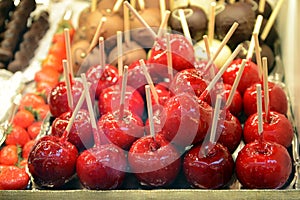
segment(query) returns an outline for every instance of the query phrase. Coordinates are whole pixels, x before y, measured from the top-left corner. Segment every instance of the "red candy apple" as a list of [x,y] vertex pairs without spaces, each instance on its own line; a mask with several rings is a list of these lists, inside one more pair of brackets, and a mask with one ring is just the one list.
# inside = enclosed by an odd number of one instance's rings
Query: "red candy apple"
[[[277,84],[272,82],[268,82],[269,94],[269,106],[270,106],[269,110],[278,112],[285,115],[287,112],[288,106],[287,97],[283,89]],[[244,94],[243,99],[244,111],[247,116],[249,116],[257,112],[257,107],[256,98],[257,94],[256,89],[256,83],[248,88],[247,88]],[[262,97],[264,97],[264,92],[262,89]],[[263,105],[263,109],[264,111],[264,107]]]
[[[195,57],[194,56],[194,49],[192,45],[183,35],[175,34],[171,34],[170,37],[170,42],[172,54],[172,61],[174,72],[175,73],[184,69],[193,68],[194,68]],[[153,69],[150,70],[159,76],[166,77],[168,77],[167,66],[167,57],[166,48],[167,50],[166,43],[166,39],[165,37],[163,38],[158,40],[154,45],[151,50],[151,54],[149,60],[148,58],[148,63],[152,65],[153,65]]]
[[[67,87],[65,82],[59,82],[51,91],[48,97],[49,107],[51,113],[54,117],[58,117],[59,116],[63,113],[64,113],[74,109],[73,108],[69,108],[67,94]],[[81,82],[79,81],[73,80],[71,84],[71,90],[73,98],[74,105],[76,105],[83,90],[83,87]]]
[[214,189],[223,187],[230,181],[234,171],[234,162],[232,157],[230,153],[227,148],[220,144],[216,143],[211,150],[209,150],[205,156],[201,151],[201,145],[197,145],[188,151],[184,157],[183,166],[184,173],[188,181],[193,187],[205,189]]
[[[71,129],[68,136],[68,141],[75,145],[79,151],[83,150],[84,149],[92,147],[94,143],[92,129],[89,114],[86,110],[82,109],[81,108],[77,114]],[[71,111],[64,113],[58,117],[53,121],[51,130],[51,134],[55,136],[60,137],[62,136],[67,126],[72,115]]]
[[[257,65],[249,60],[246,63],[241,79],[238,85],[237,89],[242,95],[246,89],[252,85],[260,82],[260,78],[258,73],[258,69]],[[223,75],[223,79],[224,83],[228,84],[233,85],[235,79],[238,73],[240,66],[242,62],[242,59],[235,59],[230,65],[227,69]]]
[[243,148],[239,153],[236,160],[236,171],[237,177],[240,182],[245,188],[254,189],[272,189],[281,188],[287,181],[292,170],[292,164],[290,156],[285,147],[277,143],[264,141],[256,141],[251,143],[246,144]]
[[103,144],[87,150],[80,154],[77,160],[76,167],[77,175],[81,183],[85,188],[97,190],[104,189],[114,189],[118,188],[122,184],[125,177],[125,172],[127,165],[127,163],[124,151],[118,147],[112,144]]
[[[293,127],[291,123],[284,115],[274,111],[270,111],[268,121],[263,121],[263,130],[264,130],[261,136],[258,134],[258,115],[257,113],[250,116],[246,121],[244,125],[244,139],[246,143],[249,143],[260,139],[260,136],[265,141],[269,141],[278,143],[286,147],[290,147],[293,137],[294,133],[293,131]],[[263,113],[263,120],[265,117],[265,113]]]
[[69,142],[61,138],[54,136],[44,136],[37,141],[33,147],[29,155],[28,160],[28,168],[33,178],[35,183],[39,186],[44,187],[52,187],[57,188],[65,184],[75,173],[76,163],[78,152],[75,146]]
[[118,71],[116,67],[112,65],[108,65],[108,63],[104,68],[100,65],[97,65],[90,67],[86,73],[87,80],[92,84],[91,87],[92,90],[95,91],[95,98],[97,99],[102,91],[104,89],[110,86],[114,85],[118,82],[119,74],[118,76]]
[[[102,115],[109,112],[113,112],[120,109],[119,108],[120,101],[121,95],[121,89],[119,85],[117,84],[104,89],[101,93],[99,97],[98,106],[100,114],[101,115]],[[142,117],[144,110],[144,102],[142,96],[133,88],[129,86],[126,87],[125,100],[125,105],[124,107],[129,110],[136,114],[140,117]]]
[[158,133],[154,139],[152,136],[147,136],[140,138],[134,142],[130,149],[128,156],[128,161],[131,169],[139,181],[141,185],[152,187],[161,187],[166,186],[170,184],[174,181],[176,177],[179,172],[181,163],[180,160],[180,155],[173,145],[167,141]]
[[108,141],[114,144],[123,149],[128,150],[134,141],[138,138],[142,137],[144,134],[144,127],[143,122],[140,117],[139,117],[128,110],[124,110],[124,114],[122,118],[119,117],[120,113],[121,112],[117,111],[113,113],[107,113],[101,116],[101,117],[98,122],[98,127],[102,130]]

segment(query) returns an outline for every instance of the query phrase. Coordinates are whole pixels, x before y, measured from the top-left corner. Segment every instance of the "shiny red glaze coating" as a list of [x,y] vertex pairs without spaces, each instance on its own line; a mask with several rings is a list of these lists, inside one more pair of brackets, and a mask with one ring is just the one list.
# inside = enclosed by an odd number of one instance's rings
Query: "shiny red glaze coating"
[[[258,73],[258,68],[256,64],[250,61],[247,61],[242,75],[241,79],[237,88],[238,91],[242,94],[243,94],[245,90],[253,84],[255,83],[259,83],[260,81],[260,79]],[[235,79],[238,73],[240,66],[242,62],[242,59],[235,59],[230,65],[225,72],[222,77],[223,77],[223,81],[228,84],[233,85]]]
[[216,143],[213,148],[209,151],[205,157],[200,151],[201,147],[200,145],[195,146],[187,152],[184,157],[183,166],[184,173],[188,181],[193,187],[205,189],[214,189],[221,188],[227,184],[230,181],[234,171],[234,162],[232,157],[230,153],[227,148],[218,143]]
[[[81,151],[88,148],[92,147],[94,143],[90,117],[89,112],[83,109],[81,109],[77,114],[71,129],[68,135],[68,141],[70,142],[77,147],[78,151]],[[55,119],[52,124],[51,134],[54,136],[61,137],[63,134],[67,126],[72,115],[72,112],[69,111],[64,113]]]
[[222,125],[221,124],[222,129],[218,142],[219,143],[226,147],[232,153],[234,152],[239,145],[241,141],[242,137],[243,130],[241,124],[238,119],[227,110],[226,113],[225,120],[221,121]]
[[135,175],[139,181],[141,185],[145,185],[151,187],[161,187],[169,185],[174,181],[176,177],[179,172],[181,163],[180,159],[180,155],[173,145],[166,141],[159,133],[155,138],[155,139],[151,136],[147,136],[140,138],[134,142],[130,149],[128,156],[128,161],[132,171]]
[[[142,137],[144,134],[144,125],[142,119],[135,114],[125,109],[123,118],[119,117],[120,113],[119,111],[112,113],[107,113],[101,116],[101,117],[98,122],[98,126],[100,130],[102,130],[106,137],[105,139],[107,139],[114,144],[121,148],[125,150],[128,150],[136,139]],[[100,141],[104,142],[103,140]]]
[[188,92],[197,96],[200,96],[202,93],[206,88],[208,84],[208,83],[204,78],[202,71],[199,70],[194,68],[195,69],[186,69],[181,71],[177,73],[172,81],[171,86],[171,91],[173,91],[173,93],[178,94],[184,92]]
[[[114,112],[120,109],[121,87],[117,84],[104,89],[101,93],[99,97],[98,106],[100,114],[100,116],[105,114],[106,113],[110,112]],[[140,117],[142,117],[144,110],[144,102],[142,96],[133,88],[129,86],[126,87],[125,100],[125,109],[127,109],[138,115]]]
[[[162,83],[159,83],[155,85],[155,89],[157,93],[158,97],[158,102],[160,106],[164,106],[171,96],[172,97],[174,95],[172,91],[169,88],[169,84],[165,82],[160,82]],[[156,105],[154,104],[156,103],[153,95],[151,91],[151,95],[152,105]]]
[[[282,114],[286,115],[288,108],[288,104],[287,97],[284,90],[278,85],[277,84],[272,82],[268,82],[269,92],[269,104],[270,108],[269,110],[278,112]],[[256,88],[256,84],[254,84],[247,88],[246,90],[243,97],[244,113],[248,116],[257,112],[257,104],[256,100],[257,96]],[[264,102],[264,92],[262,89],[262,102]],[[263,111],[264,109],[264,104],[263,106]]]
[[[262,139],[265,141],[275,142],[280,144],[286,147],[290,146],[292,142],[294,133],[293,131],[293,127],[290,121],[282,114],[275,112],[271,111],[269,117],[269,121],[263,121],[263,128]],[[244,142],[249,143],[260,139],[261,136],[258,133],[258,113],[251,115],[246,121],[244,125]],[[265,113],[263,113],[263,120],[265,116]]]
[[[239,91],[237,89],[234,94],[232,102],[228,108],[231,113],[235,116],[237,117],[241,114],[243,106],[243,100],[241,95]],[[224,88],[224,90],[223,95],[224,93],[227,101],[229,95],[232,88],[232,86],[228,84],[224,84],[223,86]]]
[[44,136],[37,141],[30,153],[28,159],[28,167],[29,171],[34,179],[34,181],[38,186],[45,187],[50,187],[57,188],[63,185],[75,174],[76,162],[78,154],[77,148],[74,145],[67,141],[62,142],[61,138],[54,136]]
[[236,171],[237,177],[240,182],[245,188],[256,189],[272,189],[281,188],[286,182],[292,170],[292,162],[290,156],[285,147],[279,144],[272,142],[268,142],[264,141],[260,142],[256,141],[251,143],[246,144],[242,150],[240,151],[236,160]]
[[204,131],[202,130],[207,130],[206,124],[203,124],[200,120],[201,115],[200,108],[199,104],[194,96],[192,96],[187,93],[182,93],[172,97],[166,102],[166,106],[164,108],[165,115],[161,116],[166,118],[160,121],[165,122],[162,129],[162,133],[167,140],[178,145],[183,147],[188,146],[193,143],[201,141],[205,136]]
[[115,189],[121,186],[125,177],[125,172],[127,164],[125,154],[123,150],[112,144],[104,144],[106,145],[101,145],[85,151],[79,156],[77,160],[76,167],[77,175],[82,185],[86,188],[95,190],[106,189]]
[[[172,65],[174,70],[174,74],[184,69],[193,68],[194,68],[195,57],[194,56],[194,49],[192,45],[183,35],[175,34],[171,34],[170,37],[170,42],[172,54]],[[164,77],[168,77],[167,66],[166,39],[165,37],[155,43],[151,50],[151,54],[149,59],[148,60],[148,64],[153,64],[153,68],[151,71],[153,70],[157,75]]]
[[100,65],[96,65],[89,68],[86,73],[87,81],[91,83],[91,88],[94,93],[95,94],[94,99],[97,99],[102,91],[104,89],[110,86],[115,85],[118,81],[119,77],[118,70],[115,66],[106,64],[104,68]]
[[[67,91],[67,87],[65,82],[59,82],[51,91],[48,97],[49,108],[51,113],[54,117],[58,117],[63,113],[67,112],[71,110],[68,105]],[[83,90],[83,86],[81,82],[77,81],[73,81],[71,85],[72,85],[72,91],[74,107],[74,109],[80,97]]]

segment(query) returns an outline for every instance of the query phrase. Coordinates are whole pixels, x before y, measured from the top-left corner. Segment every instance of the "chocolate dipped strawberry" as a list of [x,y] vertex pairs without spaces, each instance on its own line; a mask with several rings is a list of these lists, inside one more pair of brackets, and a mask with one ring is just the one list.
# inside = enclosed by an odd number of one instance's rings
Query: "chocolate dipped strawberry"
[[177,176],[179,172],[181,163],[180,160],[180,155],[176,148],[166,140],[159,133],[155,137],[147,136],[140,138],[133,143],[128,154],[128,160],[131,170],[135,175],[139,181],[141,185],[149,187],[162,187],[170,185],[174,181]]
[[[288,107],[288,104],[287,97],[284,90],[277,84],[272,82],[268,82],[269,100],[269,110],[278,112],[284,115],[286,115]],[[255,84],[247,88],[244,94],[243,99],[244,113],[248,116],[257,112],[257,110],[256,105],[257,107],[256,98],[257,94],[255,90]],[[264,89],[262,92],[263,100],[264,98]],[[264,106],[263,109],[264,111]]]
[[231,179],[234,171],[234,162],[232,157],[230,153],[227,148],[220,144],[216,143],[205,155],[201,151],[201,145],[197,145],[193,147],[185,154],[183,162],[183,168],[185,176],[187,180],[193,187],[205,189],[215,189],[224,187]]
[[[260,78],[258,72],[258,68],[256,64],[249,60],[249,61],[246,62],[245,68],[243,72],[242,76],[237,88],[240,93],[243,94],[247,88],[251,86],[253,84],[258,83],[260,82]],[[232,85],[233,84],[239,70],[240,66],[242,62],[242,59],[235,59],[230,65],[225,72],[222,77],[223,77],[224,84],[225,83]]]
[[243,148],[238,154],[236,161],[236,171],[237,177],[240,182],[245,188],[254,189],[274,189],[281,188],[287,181],[292,170],[292,164],[290,156],[288,152],[285,147],[277,143],[264,141],[265,140],[259,140],[246,144]]
[[[68,137],[68,141],[75,145],[79,151],[92,147],[94,143],[93,138],[92,129],[89,115],[87,111],[83,109],[81,109],[77,114],[69,134]],[[62,136],[67,126],[72,115],[71,111],[64,113],[58,117],[53,121],[51,131],[51,135],[55,136],[60,137]]]
[[[291,123],[284,115],[274,111],[270,111],[267,121],[263,121],[263,131],[262,135],[259,135],[258,131],[258,115],[257,113],[250,116],[246,121],[244,125],[244,132],[243,134],[245,143],[248,143],[253,142],[260,139],[261,136],[264,141],[276,142],[286,147],[290,147],[293,137],[294,133],[293,131],[293,127]],[[265,118],[265,113],[263,113],[263,118]]]
[[92,85],[91,84],[91,88],[94,92],[95,90],[95,98],[97,99],[102,91],[104,89],[117,83],[119,78],[118,71],[116,67],[112,65],[106,64],[105,67],[102,67],[102,65],[97,65],[90,67],[86,73],[87,79]]
[[[107,113],[101,116],[98,122],[98,126],[103,132],[103,141],[108,140],[108,142],[110,142],[114,144],[123,149],[128,150],[134,141],[138,138],[142,137],[144,134],[144,127],[142,119],[135,114],[127,110],[122,111],[124,112],[123,117],[120,117],[120,111],[116,111],[112,113]],[[104,139],[105,136],[105,140]]]

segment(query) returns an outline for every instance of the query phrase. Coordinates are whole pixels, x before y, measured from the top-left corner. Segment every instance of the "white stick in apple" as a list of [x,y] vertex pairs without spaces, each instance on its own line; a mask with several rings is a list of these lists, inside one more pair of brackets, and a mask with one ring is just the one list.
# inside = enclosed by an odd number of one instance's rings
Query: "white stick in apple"
[[170,83],[173,79],[173,72],[172,57],[172,51],[170,41],[170,34],[168,33],[166,34],[167,48],[167,61],[168,69],[169,81]]
[[265,115],[265,119],[264,119],[267,123],[269,120],[270,112],[269,105],[270,107],[269,102],[269,96],[268,79],[268,67],[267,58],[265,57],[262,58],[263,68],[263,81],[264,97],[264,101]]
[[211,59],[211,55],[210,46],[209,39],[207,35],[205,35],[204,34],[203,39],[205,46],[205,48],[207,56],[207,60],[210,60]]
[[113,7],[112,12],[114,13],[118,12],[123,2],[123,0],[117,0]]
[[105,55],[104,38],[102,37],[100,37],[99,40],[99,45],[100,59],[100,63],[103,69],[104,67],[105,69],[106,64]]
[[266,0],[260,0],[259,3],[258,7],[258,11],[259,13],[263,13],[265,9],[265,6]]
[[100,137],[99,135],[98,128],[94,111],[90,95],[88,82],[87,81],[86,76],[83,72],[81,75],[81,76],[85,92],[85,99],[87,103],[89,113],[92,127],[93,131],[94,140],[95,142],[95,146],[97,146],[97,147],[101,145]]
[[121,94],[120,103],[120,119],[122,119],[124,114],[125,98],[126,88],[127,84],[128,70],[128,66],[125,65],[124,68],[124,70],[122,78]]
[[[246,59],[252,59],[254,47],[255,47],[255,43],[254,36],[252,35],[249,46],[248,51],[246,57]],[[253,33],[259,33],[261,26],[263,18],[263,16],[262,15],[258,15],[256,21],[254,28]]]
[[[166,4],[165,0],[159,0],[159,3],[161,15],[161,19],[163,19],[166,9]],[[165,26],[164,28],[166,28]]]
[[153,114],[152,102],[151,97],[150,86],[148,85],[145,86],[146,95],[146,99],[147,105],[148,115],[150,130],[150,134],[154,139],[155,137],[155,131],[154,127]]
[[118,60],[118,68],[119,76],[123,75],[122,74],[123,66],[123,52],[122,48],[123,50],[122,45],[123,45],[122,42],[122,33],[121,31],[117,31],[117,52],[118,56],[117,54]]
[[284,1],[285,0],[278,0],[278,2],[277,2],[275,7],[272,12],[266,24],[262,33],[261,34],[260,38],[264,41],[267,37],[275,21],[278,14],[279,14],[280,8],[281,8]]
[[100,33],[103,26],[106,21],[106,17],[102,17],[101,20],[100,20],[95,33],[93,37],[92,42],[90,44],[89,48],[87,52],[90,53],[97,44],[101,33]]
[[214,38],[214,34],[215,20],[215,16],[216,2],[212,2],[210,5],[211,8],[209,16],[208,32],[208,35],[209,45],[212,45],[212,42]]
[[130,21],[129,8],[127,6],[123,6],[124,14],[123,12],[124,20],[124,37],[125,43],[128,47],[130,43]]
[[71,110],[73,109],[73,98],[72,93],[71,82],[69,73],[69,69],[67,60],[64,59],[62,62],[63,64],[64,73],[64,77],[67,89],[67,95],[68,101],[68,105]]
[[258,120],[258,131],[259,135],[261,135],[263,131],[263,124],[262,109],[262,101],[261,86],[262,85],[258,84],[256,85],[257,99],[257,104]]
[[239,83],[245,67],[245,65],[247,61],[246,59],[243,59],[241,64],[237,75],[235,79],[229,94],[228,98],[226,102],[225,107],[226,108],[228,109],[231,104],[235,93],[237,89],[237,87]]
[[163,15],[161,23],[158,31],[157,38],[162,38],[165,32],[166,32],[168,20],[171,12],[169,10],[165,10],[164,15]]
[[192,41],[192,40],[189,29],[186,18],[185,14],[183,9],[179,9],[178,12],[180,19],[181,24],[183,31],[184,35],[191,44],[193,44]]
[[157,91],[156,90],[153,83],[152,79],[149,73],[148,73],[146,65],[143,59],[139,60],[140,65],[142,68],[146,79],[148,84],[150,87],[152,93],[154,97],[155,103],[158,104],[159,104]]
[[255,47],[256,61],[258,69],[258,73],[260,80],[262,76],[262,70],[261,55],[259,41],[258,37],[258,33],[253,33],[254,41],[255,43]]
[[69,73],[70,73],[72,79],[74,77],[73,72],[72,59],[71,48],[70,33],[68,28],[65,28],[64,31],[65,42],[67,62],[68,62]]

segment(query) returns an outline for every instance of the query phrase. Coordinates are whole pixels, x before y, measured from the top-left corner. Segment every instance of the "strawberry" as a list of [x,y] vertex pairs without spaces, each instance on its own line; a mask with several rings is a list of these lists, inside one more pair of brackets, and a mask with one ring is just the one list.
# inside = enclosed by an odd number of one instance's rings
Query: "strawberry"
[[32,148],[35,143],[35,141],[33,140],[31,140],[27,142],[24,146],[22,150],[22,158],[27,159]]
[[32,124],[35,120],[35,118],[32,112],[29,111],[24,109],[25,110],[21,109],[23,110],[18,110],[15,115],[13,119],[13,124],[20,126],[24,128],[26,128]]
[[27,186],[29,181],[29,176],[24,169],[21,169],[16,166],[6,166],[0,165],[0,190],[17,190],[26,189]]
[[[37,82],[36,83],[36,91],[40,93],[41,93],[47,97],[48,97],[49,93],[51,92],[52,88],[54,88],[58,82],[59,81],[55,82],[41,81]],[[37,73],[39,73],[38,71]]]
[[[61,71],[57,69],[56,70],[57,64],[53,60],[49,60],[53,57],[54,56],[50,55],[47,58],[48,60],[45,60],[43,66],[43,68],[35,74],[34,79],[37,82],[45,81],[48,82],[55,84],[57,84],[59,81]],[[60,62],[62,61],[58,61],[56,62]],[[61,65],[63,64],[59,64],[57,65]],[[52,58],[54,59],[56,59],[56,58]],[[50,64],[53,63],[55,64]]]
[[18,147],[15,145],[5,145],[0,151],[0,164],[5,165],[15,165],[17,164],[19,159],[18,152]]
[[47,104],[43,104],[45,105],[41,105],[35,108],[36,119],[37,121],[41,121],[45,119],[46,115],[48,114],[50,109],[49,110],[49,105]]
[[28,159],[26,158],[22,160],[21,160],[18,165],[19,168],[23,169],[24,168],[25,169],[28,163]]
[[42,123],[42,121],[39,121],[35,122],[27,128],[27,131],[31,139],[35,139],[39,133],[41,129]]
[[27,94],[23,95],[21,100],[20,103],[19,109],[33,108],[33,109],[40,105],[45,104],[45,101],[43,97],[35,93],[25,93]]
[[6,142],[5,140],[6,145],[20,145],[22,147],[30,140],[30,136],[29,135],[25,129],[17,125],[12,125],[7,131],[7,135]]

